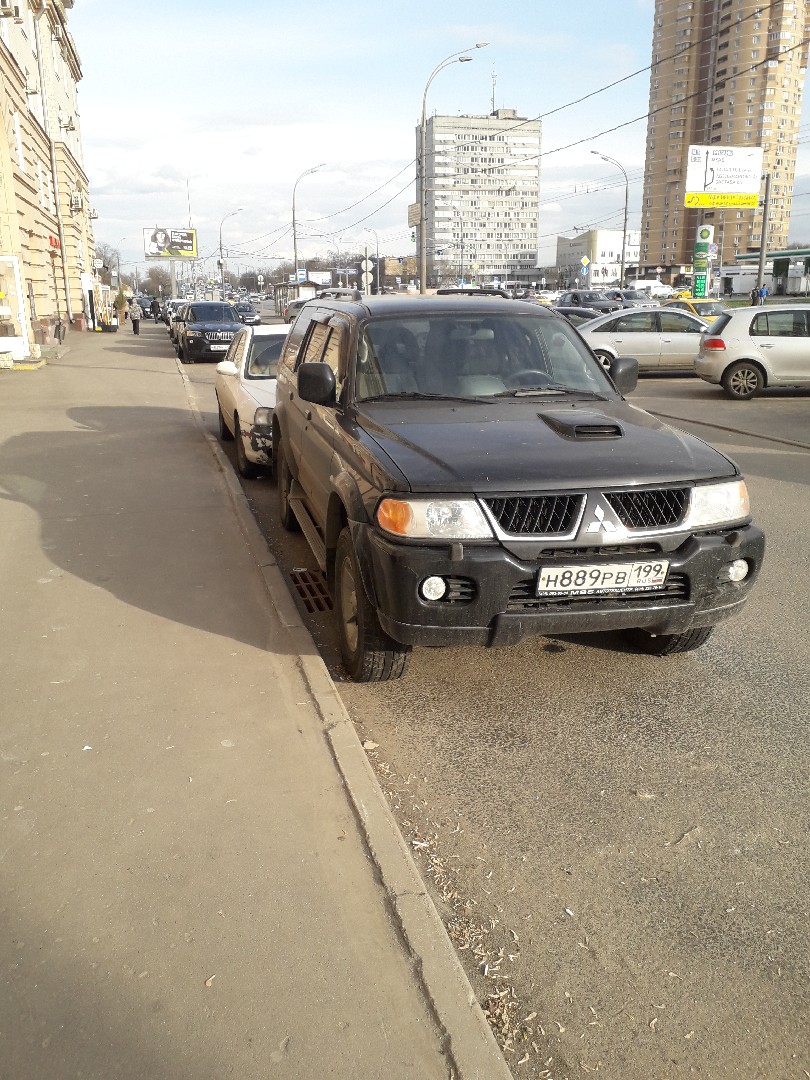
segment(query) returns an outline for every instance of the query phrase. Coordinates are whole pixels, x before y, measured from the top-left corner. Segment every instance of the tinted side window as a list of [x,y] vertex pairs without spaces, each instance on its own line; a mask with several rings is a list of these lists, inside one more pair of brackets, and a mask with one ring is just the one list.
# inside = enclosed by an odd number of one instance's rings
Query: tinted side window
[[609,320],[600,326],[592,328],[594,333],[613,332],[617,327],[620,320],[617,317]]
[[643,332],[656,332],[655,316],[653,312],[647,311],[641,312],[631,313],[620,316],[615,321],[614,328],[616,332],[630,333]]
[[299,351],[312,319],[314,308],[302,308],[293,324],[289,333],[280,364],[291,371],[296,367]]
[[756,336],[764,335],[779,337],[807,337],[806,312],[777,312],[761,313],[755,321],[757,328],[751,332]]
[[694,322],[689,316],[684,313],[675,311],[662,311],[659,312],[661,331],[665,333],[686,333],[699,334],[702,328]]

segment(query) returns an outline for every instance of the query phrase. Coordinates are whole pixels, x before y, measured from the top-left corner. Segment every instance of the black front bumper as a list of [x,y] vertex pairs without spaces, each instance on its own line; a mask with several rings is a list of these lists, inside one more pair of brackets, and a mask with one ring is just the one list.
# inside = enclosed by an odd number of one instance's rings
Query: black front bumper
[[230,344],[230,340],[225,342],[209,342],[205,339],[186,339],[184,344],[187,355],[191,360],[218,361],[224,359]]
[[[662,554],[670,562],[666,584],[661,591],[593,597],[539,597],[534,586],[542,561],[520,561],[498,544],[422,545],[394,542],[372,526],[356,524],[352,531],[370,601],[376,606],[382,628],[396,641],[416,645],[513,645],[528,636],[583,633],[641,628],[658,635],[681,633],[696,627],[710,626],[734,615],[745,603],[762,563],[765,543],[763,533],[753,524],[722,533],[692,536]],[[428,576],[440,576],[448,582],[448,599],[425,601],[418,592],[420,583]],[[634,555],[594,555],[593,549],[576,556],[569,547],[565,565],[638,560]],[[739,558],[749,563],[748,577],[740,584],[718,580],[722,567]]]

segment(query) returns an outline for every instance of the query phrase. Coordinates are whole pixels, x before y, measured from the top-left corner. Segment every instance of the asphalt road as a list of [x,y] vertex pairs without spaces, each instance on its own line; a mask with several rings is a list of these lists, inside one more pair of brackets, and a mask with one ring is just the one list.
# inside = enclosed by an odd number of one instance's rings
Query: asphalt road
[[[372,742],[371,756],[481,1001],[493,1016],[515,1076],[565,1078],[595,1073],[618,1080],[702,1076],[713,1079],[810,1077],[810,940],[807,899],[810,660],[808,601],[810,506],[810,393],[777,392],[747,403],[730,402],[716,389],[689,378],[644,379],[632,400],[705,438],[738,460],[748,480],[756,520],[768,534],[768,557],[754,596],[742,615],[722,628],[696,653],[666,658],[635,655],[611,635],[533,639],[511,649],[416,649],[408,675],[396,683],[360,686],[343,681],[329,611],[307,613],[308,623],[361,735]],[[245,482],[243,487],[277,558],[291,580],[310,570],[309,592],[318,600],[316,565],[302,539],[282,533],[277,524],[273,479]],[[216,430],[212,367],[188,368],[212,431]]]

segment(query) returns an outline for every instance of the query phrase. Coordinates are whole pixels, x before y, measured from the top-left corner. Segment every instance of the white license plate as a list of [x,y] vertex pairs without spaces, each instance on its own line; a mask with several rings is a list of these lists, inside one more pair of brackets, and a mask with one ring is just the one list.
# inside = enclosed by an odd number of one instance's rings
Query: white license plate
[[212,344],[210,347],[212,351],[227,351],[229,346],[226,342],[222,344]]
[[571,565],[543,567],[539,572],[536,593],[546,595],[592,595],[643,591],[664,587],[669,565],[667,560],[593,565]]

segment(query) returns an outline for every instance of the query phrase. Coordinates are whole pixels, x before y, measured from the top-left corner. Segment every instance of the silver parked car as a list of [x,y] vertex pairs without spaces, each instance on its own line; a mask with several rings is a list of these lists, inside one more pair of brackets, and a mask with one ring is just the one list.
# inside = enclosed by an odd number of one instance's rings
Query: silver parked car
[[658,372],[668,370],[694,370],[694,362],[699,352],[701,335],[708,327],[704,321],[684,312],[655,308],[637,308],[595,318],[577,327],[580,333],[607,369],[619,355],[637,358],[640,372]]
[[810,386],[810,308],[806,305],[774,305],[765,307],[745,307],[727,311],[715,320],[702,340],[699,354],[695,361],[696,375],[708,382],[721,385],[728,396],[736,400],[747,400],[769,386]]

